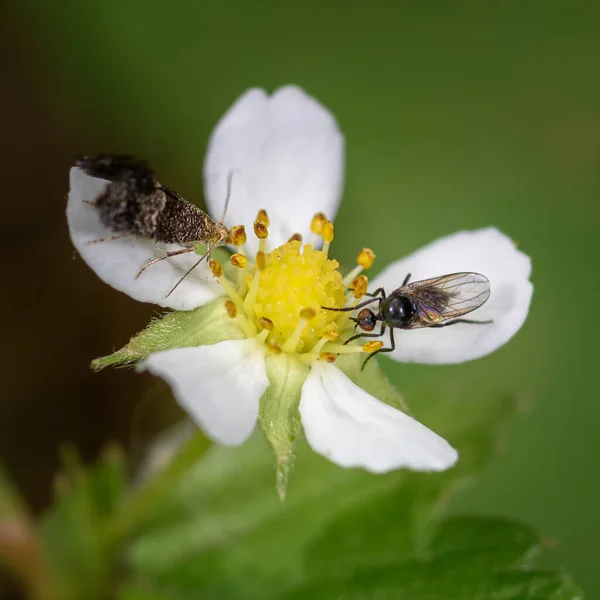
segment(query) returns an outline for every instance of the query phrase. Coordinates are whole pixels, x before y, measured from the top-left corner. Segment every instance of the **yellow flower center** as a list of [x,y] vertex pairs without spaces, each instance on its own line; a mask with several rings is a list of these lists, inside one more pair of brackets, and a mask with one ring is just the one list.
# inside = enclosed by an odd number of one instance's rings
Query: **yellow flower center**
[[269,219],[265,211],[261,211],[254,225],[254,232],[259,241],[259,248],[253,260],[244,251],[246,236],[243,226],[232,228],[229,238],[239,250],[231,256],[231,265],[237,268],[237,276],[226,278],[223,267],[215,261],[211,261],[211,269],[230,297],[226,302],[227,311],[232,319],[236,319],[249,337],[256,336],[264,343],[267,352],[277,353],[282,352],[293,353],[306,362],[318,359],[333,362],[341,352],[372,352],[380,347],[375,343],[348,346],[342,343],[352,335],[351,309],[366,292],[368,280],[360,271],[370,268],[375,256],[371,250],[363,249],[358,255],[356,267],[345,277],[338,271],[339,263],[327,256],[334,234],[333,224],[321,213],[315,215],[311,227],[316,242],[319,236],[323,241],[323,250],[316,250],[313,243],[303,243],[300,235],[296,234],[285,244],[269,252],[267,248]]
[[339,317],[339,313],[320,309],[324,306],[342,308],[346,302],[344,285],[341,273],[337,270],[340,264],[335,260],[329,259],[324,251],[315,249],[309,244],[302,245],[300,241],[292,240],[269,253],[266,258],[266,268],[260,272],[260,284],[254,309],[256,319],[268,318],[274,325],[267,338],[269,342],[281,345],[293,335],[300,321],[302,309],[313,309],[316,315],[307,322],[302,331],[296,349],[300,353],[308,351],[322,338],[325,328]]

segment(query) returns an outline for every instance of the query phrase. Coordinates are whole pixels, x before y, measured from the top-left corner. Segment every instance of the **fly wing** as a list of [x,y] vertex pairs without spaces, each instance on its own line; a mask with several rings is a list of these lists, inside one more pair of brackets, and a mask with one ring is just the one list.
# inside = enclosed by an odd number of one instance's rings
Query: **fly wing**
[[410,328],[413,329],[426,327],[464,316],[483,305],[490,296],[490,282],[484,275],[468,272],[461,272],[410,283],[393,293],[410,297],[417,309],[417,317]]

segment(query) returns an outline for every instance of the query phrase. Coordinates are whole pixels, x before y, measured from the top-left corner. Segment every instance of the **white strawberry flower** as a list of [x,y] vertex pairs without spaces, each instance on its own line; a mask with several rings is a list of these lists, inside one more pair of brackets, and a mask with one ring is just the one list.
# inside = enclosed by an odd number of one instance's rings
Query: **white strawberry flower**
[[[212,133],[204,165],[206,199],[211,216],[218,219],[224,208],[228,174],[234,173],[226,226],[242,223],[255,231],[249,236],[242,227],[233,227],[232,240],[237,249],[228,263],[201,263],[170,295],[166,295],[198,257],[194,252],[157,263],[135,278],[140,266],[161,251],[149,240],[127,238],[89,245],[85,242],[111,235],[89,204],[108,184],[74,167],[71,171],[67,215],[73,244],[90,267],[107,283],[139,300],[178,310],[151,327],[115,355],[96,361],[96,366],[139,360],[138,367],[166,379],[180,405],[213,440],[226,445],[242,444],[259,423],[278,456],[281,492],[294,440],[303,431],[312,449],[343,467],[361,467],[377,473],[404,467],[420,471],[439,471],[451,467],[459,456],[449,443],[408,415],[374,397],[353,382],[362,361],[347,361],[379,347],[377,342],[342,344],[353,332],[348,312],[324,311],[321,307],[352,307],[366,291],[367,278],[360,271],[370,268],[374,255],[367,249],[359,252],[356,268],[344,277],[329,254],[343,184],[344,139],[332,114],[298,87],[286,86],[269,96],[261,89],[249,89],[224,115]],[[413,281],[463,271],[483,273],[490,281],[491,296],[473,318],[494,321],[484,326],[458,325],[442,329],[395,330],[396,350],[385,356],[401,362],[457,363],[484,356],[507,342],[519,330],[528,313],[532,292],[530,260],[500,231],[490,228],[451,234],[386,267],[368,286],[393,291],[410,272]]]

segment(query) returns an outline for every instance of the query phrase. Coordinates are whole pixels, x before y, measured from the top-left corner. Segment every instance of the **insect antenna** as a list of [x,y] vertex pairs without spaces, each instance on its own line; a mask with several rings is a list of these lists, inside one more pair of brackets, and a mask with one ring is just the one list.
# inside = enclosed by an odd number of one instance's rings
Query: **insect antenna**
[[230,170],[227,177],[227,192],[224,209],[223,214],[219,222],[223,225],[227,211],[231,195],[232,186],[232,182],[234,170]]
[[191,272],[205,259],[209,256],[210,252],[210,248],[193,266],[186,271],[186,272],[178,281],[168,293],[165,298],[169,297],[174,291]]

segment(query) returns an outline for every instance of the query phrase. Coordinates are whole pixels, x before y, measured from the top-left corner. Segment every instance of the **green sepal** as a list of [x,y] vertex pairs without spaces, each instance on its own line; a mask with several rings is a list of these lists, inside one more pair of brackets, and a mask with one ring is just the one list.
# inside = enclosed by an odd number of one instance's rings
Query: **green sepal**
[[100,370],[108,366],[126,365],[134,363],[145,358],[152,353],[174,348],[210,345],[229,339],[241,339],[245,337],[244,332],[228,314],[225,308],[226,297],[217,299],[206,305],[190,311],[175,311],[155,319],[142,331],[133,337],[124,347],[110,355],[93,360],[90,367],[95,370]]
[[276,487],[282,502],[285,497],[288,477],[293,461],[293,446],[300,433],[302,426],[298,408],[300,400],[302,386],[310,369],[291,355],[286,353],[281,354],[268,356],[266,362],[268,376],[271,384],[261,398],[259,418],[259,423],[275,455],[276,461]]

